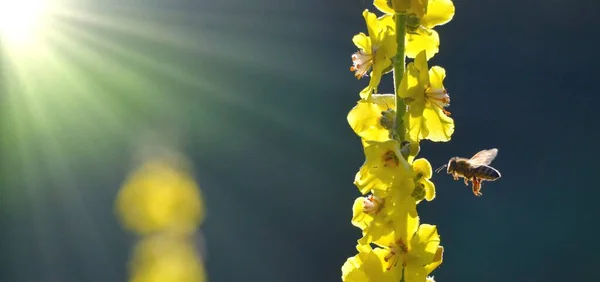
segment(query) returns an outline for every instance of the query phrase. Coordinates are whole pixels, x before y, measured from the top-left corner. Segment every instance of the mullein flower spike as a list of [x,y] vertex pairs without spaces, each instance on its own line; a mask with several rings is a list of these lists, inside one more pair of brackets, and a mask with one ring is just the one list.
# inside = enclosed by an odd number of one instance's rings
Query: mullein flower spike
[[157,158],[145,162],[128,177],[117,196],[115,210],[121,221],[126,228],[140,236],[134,248],[129,262],[130,282],[176,281],[181,282],[203,282],[207,280],[206,272],[201,254],[197,249],[198,227],[204,220],[205,215],[204,200],[200,189],[189,171],[181,168],[163,159]]
[[[436,226],[420,222],[416,207],[424,200],[428,202],[436,199],[435,186],[432,180],[432,165],[424,158],[415,158],[420,152],[420,142],[424,139],[435,142],[448,142],[454,131],[454,122],[447,109],[450,104],[450,96],[443,84],[446,74],[445,70],[438,66],[428,67],[428,62],[439,50],[439,35],[433,28],[448,23],[454,16],[454,6],[451,0],[374,0],[374,6],[384,14],[379,16],[366,10],[362,13],[369,32],[356,34],[352,40],[359,50],[352,55],[352,70],[357,78],[370,76],[369,85],[360,92],[360,99],[347,115],[348,125],[360,139],[366,159],[355,176],[354,183],[361,195],[353,203],[351,223],[362,231],[362,237],[357,240],[357,254],[348,258],[342,267],[342,280],[350,282],[374,281],[381,282],[435,282],[431,273],[442,264],[444,251]],[[393,69],[395,81],[394,85],[395,93],[377,94],[381,78]],[[406,65],[405,58],[414,59]]]

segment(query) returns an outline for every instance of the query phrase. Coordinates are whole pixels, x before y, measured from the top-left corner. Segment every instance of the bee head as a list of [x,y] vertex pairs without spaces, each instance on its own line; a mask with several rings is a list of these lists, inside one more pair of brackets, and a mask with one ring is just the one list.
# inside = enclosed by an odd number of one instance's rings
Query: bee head
[[447,165],[447,174],[450,174],[455,171],[458,157],[454,157],[450,159]]

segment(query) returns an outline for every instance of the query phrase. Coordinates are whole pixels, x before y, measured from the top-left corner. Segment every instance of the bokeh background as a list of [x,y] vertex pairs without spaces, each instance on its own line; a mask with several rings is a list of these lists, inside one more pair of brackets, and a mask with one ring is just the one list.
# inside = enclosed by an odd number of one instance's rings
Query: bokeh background
[[[364,158],[360,142],[346,123],[346,114],[355,104],[366,81],[357,81],[349,70],[353,34],[366,30],[360,12],[374,7],[368,0],[323,1],[159,0],[56,1],[54,14],[48,15],[37,43],[18,47],[1,38],[0,139],[0,282],[58,281],[128,281],[127,266],[136,236],[124,229],[115,214],[115,197],[132,168],[140,145],[154,142],[175,147],[188,157],[204,197],[207,217],[199,228],[204,242],[201,249],[209,281],[340,281],[341,265],[352,255],[361,232],[350,224],[352,202],[359,194],[352,181]],[[476,199],[465,185],[444,174],[436,174],[437,199],[418,205],[422,221],[437,225],[446,250],[442,266],[433,273],[437,281],[598,281],[599,248],[595,241],[597,217],[598,107],[598,1],[589,0],[475,1],[455,0],[456,14],[452,22],[437,29],[441,38],[440,51],[429,64],[445,66],[456,130],[451,143],[423,142],[420,156],[428,158],[435,168],[454,156],[468,157],[485,148],[499,147],[499,156],[492,164],[504,175],[499,181],[484,184],[482,197]],[[385,78],[383,90],[391,91],[391,77]]]

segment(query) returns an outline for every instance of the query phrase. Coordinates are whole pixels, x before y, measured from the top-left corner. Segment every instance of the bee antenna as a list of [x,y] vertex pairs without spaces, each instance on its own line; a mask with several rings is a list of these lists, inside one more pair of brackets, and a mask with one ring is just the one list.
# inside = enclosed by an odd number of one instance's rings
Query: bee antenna
[[448,165],[446,164],[445,164],[441,166],[436,169],[435,172],[438,173],[444,168]]

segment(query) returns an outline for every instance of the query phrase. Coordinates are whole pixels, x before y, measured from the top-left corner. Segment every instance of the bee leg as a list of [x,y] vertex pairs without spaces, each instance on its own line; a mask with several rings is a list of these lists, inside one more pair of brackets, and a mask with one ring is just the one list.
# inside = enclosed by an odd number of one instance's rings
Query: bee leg
[[474,177],[472,181],[473,183],[472,190],[474,194],[474,195],[478,197],[482,195],[481,191],[480,193],[481,185],[481,180]]
[[454,180],[459,180],[459,176],[454,172],[452,173]]
[[468,187],[469,185],[468,180],[469,182],[469,179],[465,177],[464,180],[465,185]]

